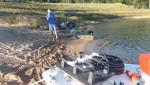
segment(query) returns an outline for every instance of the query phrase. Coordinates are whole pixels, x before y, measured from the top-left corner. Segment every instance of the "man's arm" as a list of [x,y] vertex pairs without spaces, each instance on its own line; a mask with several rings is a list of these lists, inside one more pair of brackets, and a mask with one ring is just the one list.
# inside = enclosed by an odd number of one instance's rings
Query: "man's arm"
[[46,19],[48,22],[49,18],[49,15],[46,15]]
[[49,19],[47,16],[46,20],[48,21]]

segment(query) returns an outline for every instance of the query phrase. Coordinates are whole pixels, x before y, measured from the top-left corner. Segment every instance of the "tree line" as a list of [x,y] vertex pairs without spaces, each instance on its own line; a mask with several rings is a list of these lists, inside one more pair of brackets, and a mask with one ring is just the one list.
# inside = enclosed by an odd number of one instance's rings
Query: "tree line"
[[122,3],[128,5],[133,5],[137,8],[148,8],[149,4],[149,2],[150,0],[61,0],[61,2],[67,3],[65,2],[70,3]]
[[122,3],[128,5],[132,5],[137,8],[149,8],[149,6],[150,0],[0,0],[3,1],[8,1],[23,2],[38,2],[51,3],[55,2],[60,3]]

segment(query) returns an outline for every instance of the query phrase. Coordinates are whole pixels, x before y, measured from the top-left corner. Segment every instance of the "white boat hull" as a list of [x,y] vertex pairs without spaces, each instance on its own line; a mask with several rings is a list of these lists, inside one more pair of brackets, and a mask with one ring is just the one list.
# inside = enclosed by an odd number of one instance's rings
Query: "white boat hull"
[[[125,64],[125,70],[128,70],[132,72],[133,73],[139,74],[138,73],[141,75],[141,81],[143,82],[142,85],[150,85],[150,76],[147,75],[140,70],[140,65],[130,64]],[[117,85],[119,85],[120,82],[124,83],[124,85],[133,85],[130,79],[126,74],[126,73],[119,75],[115,75],[110,78],[106,81],[105,81],[103,85],[113,85],[110,83],[115,81]]]
[[[42,74],[43,79],[46,83],[48,85],[85,85],[83,84],[77,80],[75,79],[74,79],[58,69],[59,68],[54,68],[56,69],[50,69],[46,71]],[[141,76],[141,81],[143,82],[142,85],[150,85],[150,76],[149,76],[141,71],[140,68],[140,66],[139,65],[131,64],[125,64],[125,70],[129,70],[130,72],[138,74],[138,72]],[[111,83],[115,83],[113,82],[115,81],[117,85],[121,85],[119,83],[121,82],[125,84],[123,85],[133,85],[130,79],[126,74],[127,73],[124,73],[120,75],[115,75],[111,77],[102,84],[103,85],[114,85]]]

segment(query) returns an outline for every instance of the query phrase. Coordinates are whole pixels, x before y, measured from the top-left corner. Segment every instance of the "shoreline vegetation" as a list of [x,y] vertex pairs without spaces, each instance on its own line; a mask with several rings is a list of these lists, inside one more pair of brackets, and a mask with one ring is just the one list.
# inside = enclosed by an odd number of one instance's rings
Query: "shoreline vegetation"
[[60,23],[64,23],[66,21],[71,21],[79,24],[83,22],[97,22],[102,21],[107,19],[108,20],[127,19],[129,19],[135,17],[143,18],[143,16],[146,17],[150,15],[150,10],[148,9],[137,9],[130,5],[126,5],[119,3],[78,3],[24,3],[6,2],[0,2],[0,24],[3,25],[19,26],[35,28],[46,28],[47,24],[46,26],[47,23],[45,19],[45,14],[47,13],[47,9],[51,9],[56,15],[57,18]]

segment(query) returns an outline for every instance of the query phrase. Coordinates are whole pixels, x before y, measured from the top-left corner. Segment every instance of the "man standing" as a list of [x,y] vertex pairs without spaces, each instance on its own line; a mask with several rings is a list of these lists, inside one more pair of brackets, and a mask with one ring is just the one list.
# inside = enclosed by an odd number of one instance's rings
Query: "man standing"
[[56,39],[58,38],[55,24],[56,24],[56,20],[55,15],[52,11],[48,9],[48,14],[46,14],[46,18],[48,22],[49,26],[49,29],[51,32],[53,38],[55,35]]

